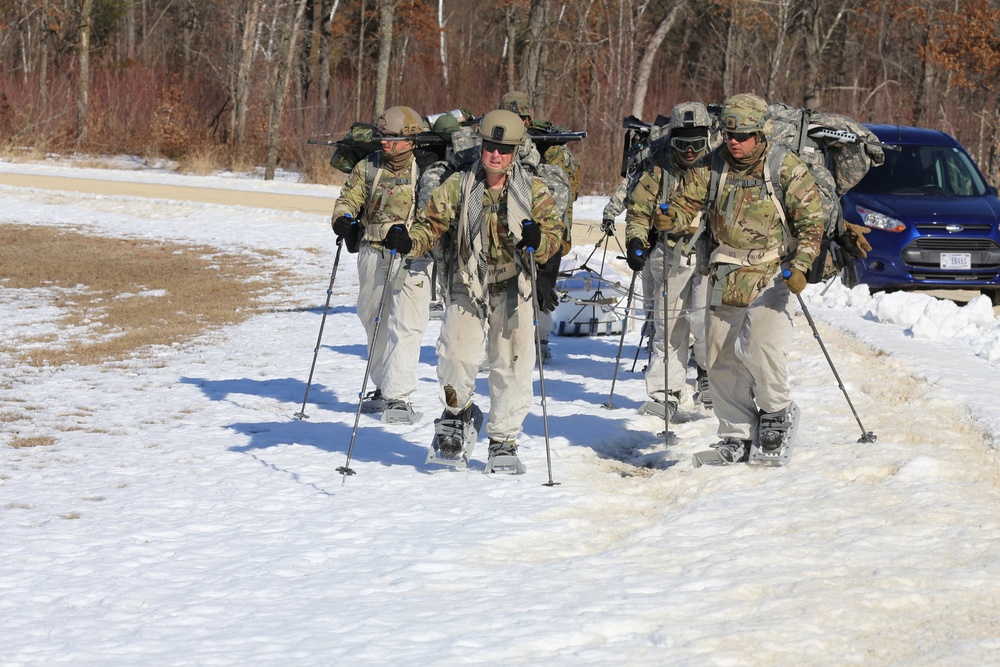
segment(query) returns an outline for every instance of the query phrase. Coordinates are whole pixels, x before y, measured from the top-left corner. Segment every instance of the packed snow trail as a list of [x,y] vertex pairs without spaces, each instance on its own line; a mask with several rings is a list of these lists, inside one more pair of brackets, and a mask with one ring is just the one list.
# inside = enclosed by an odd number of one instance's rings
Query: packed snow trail
[[[716,419],[688,399],[681,405],[669,450],[657,436],[663,421],[635,414],[646,398],[640,373],[619,372],[613,410],[603,410],[612,379],[618,337],[553,338],[554,361],[545,370],[554,477],[560,485],[548,488],[539,398],[518,441],[526,475],[483,475],[485,442],[478,443],[468,470],[424,465],[438,407],[433,344],[440,324],[432,322],[424,341],[414,408],[426,415],[416,426],[389,426],[363,415],[351,465],[358,473],[345,481],[335,470],[345,459],[364,369],[364,335],[352,307],[357,277],[352,261],[341,265],[304,421],[298,419],[335,249],[326,217],[231,207],[1,188],[6,204],[0,222],[57,225],[103,234],[196,241],[253,252],[269,250],[307,283],[272,296],[274,309],[251,320],[140,360],[97,367],[32,368],[7,364],[0,379],[0,531],[0,663],[272,665],[473,664],[921,665],[991,663],[1000,647],[1000,488],[996,455],[996,382],[967,384],[996,372],[979,348],[922,340],[877,316],[898,294],[877,302],[835,287],[823,298],[811,287],[806,299],[852,400],[877,443],[858,443],[859,429],[804,318],[797,315],[789,363],[793,395],[803,411],[794,458],[787,468],[692,468],[690,455],[715,441]],[[13,336],[29,311],[41,327],[58,312],[51,295],[0,288],[0,332]],[[32,433],[55,435],[54,446],[17,449],[2,446],[11,436]],[[638,343],[638,330],[626,335],[624,355]],[[490,409],[482,377],[478,385],[483,411]]]

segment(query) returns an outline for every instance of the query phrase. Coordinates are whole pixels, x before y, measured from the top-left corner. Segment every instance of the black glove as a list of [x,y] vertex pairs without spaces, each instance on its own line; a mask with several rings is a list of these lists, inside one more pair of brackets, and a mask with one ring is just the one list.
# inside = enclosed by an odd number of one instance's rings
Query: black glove
[[383,241],[383,246],[390,251],[396,251],[402,255],[406,255],[412,250],[413,242],[406,227],[401,224],[397,224],[390,227]]
[[633,238],[627,244],[626,260],[630,269],[637,272],[642,270],[647,260],[647,252],[641,239]]
[[334,233],[339,236],[344,237],[348,236],[358,224],[351,214],[346,214],[340,216],[333,221],[332,225]]
[[554,311],[559,302],[559,296],[555,289],[561,262],[561,253],[557,252],[543,264],[536,266],[536,292],[539,310],[548,313]]
[[603,232],[608,236],[614,236],[614,219],[603,219],[601,228]]
[[529,252],[534,252],[539,248],[541,241],[541,230],[539,225],[533,220],[526,220],[522,221],[521,239],[516,245],[517,249],[530,248]]

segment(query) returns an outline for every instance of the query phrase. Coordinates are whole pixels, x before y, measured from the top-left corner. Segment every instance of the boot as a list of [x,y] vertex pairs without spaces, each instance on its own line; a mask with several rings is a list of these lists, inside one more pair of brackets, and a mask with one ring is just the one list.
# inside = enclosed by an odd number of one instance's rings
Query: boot
[[361,407],[362,412],[367,413],[382,412],[386,406],[386,402],[380,389],[377,388],[363,396]]
[[442,458],[458,458],[466,451],[471,449],[476,440],[483,421],[483,414],[478,407],[471,403],[460,414],[454,415],[446,409],[441,417],[435,421],[435,436],[433,446]]
[[713,405],[712,398],[707,375],[707,371],[699,366],[697,370],[696,387],[697,385],[697,401],[701,403],[705,408],[711,409]]
[[793,412],[795,408],[793,403],[783,409],[772,413],[760,412],[758,419],[758,438],[760,446],[765,452],[778,450],[788,441],[793,422]]

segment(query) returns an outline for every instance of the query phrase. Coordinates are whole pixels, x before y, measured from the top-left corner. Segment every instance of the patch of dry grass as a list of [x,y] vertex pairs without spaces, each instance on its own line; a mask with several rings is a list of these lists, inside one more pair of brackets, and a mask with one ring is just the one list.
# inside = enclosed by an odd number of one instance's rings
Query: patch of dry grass
[[0,225],[0,280],[7,289],[57,287],[74,290],[56,300],[64,314],[59,328],[86,330],[88,335],[46,336],[0,344],[0,351],[14,356],[19,362],[37,366],[72,364],[86,365],[127,359],[149,347],[186,342],[212,328],[239,323],[260,311],[259,299],[264,293],[281,287],[285,276],[259,256],[234,255],[214,248],[144,240],[92,236],[53,227]]
[[30,437],[15,437],[9,444],[9,446],[16,449],[29,448],[54,445],[56,441],[54,437],[50,436],[34,436]]

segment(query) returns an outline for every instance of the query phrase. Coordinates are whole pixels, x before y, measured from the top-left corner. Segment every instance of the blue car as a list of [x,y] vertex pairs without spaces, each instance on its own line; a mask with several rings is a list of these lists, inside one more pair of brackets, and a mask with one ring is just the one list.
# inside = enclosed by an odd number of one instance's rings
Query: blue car
[[996,188],[989,185],[966,151],[956,139],[944,132],[923,128],[873,124],[867,126],[885,145],[885,164],[871,169],[859,183],[842,197],[843,215],[848,222],[865,225],[873,230],[866,236],[874,249],[855,265],[858,281],[869,285],[872,291],[903,289],[978,289],[991,296],[994,305],[1000,305],[1000,205]]

